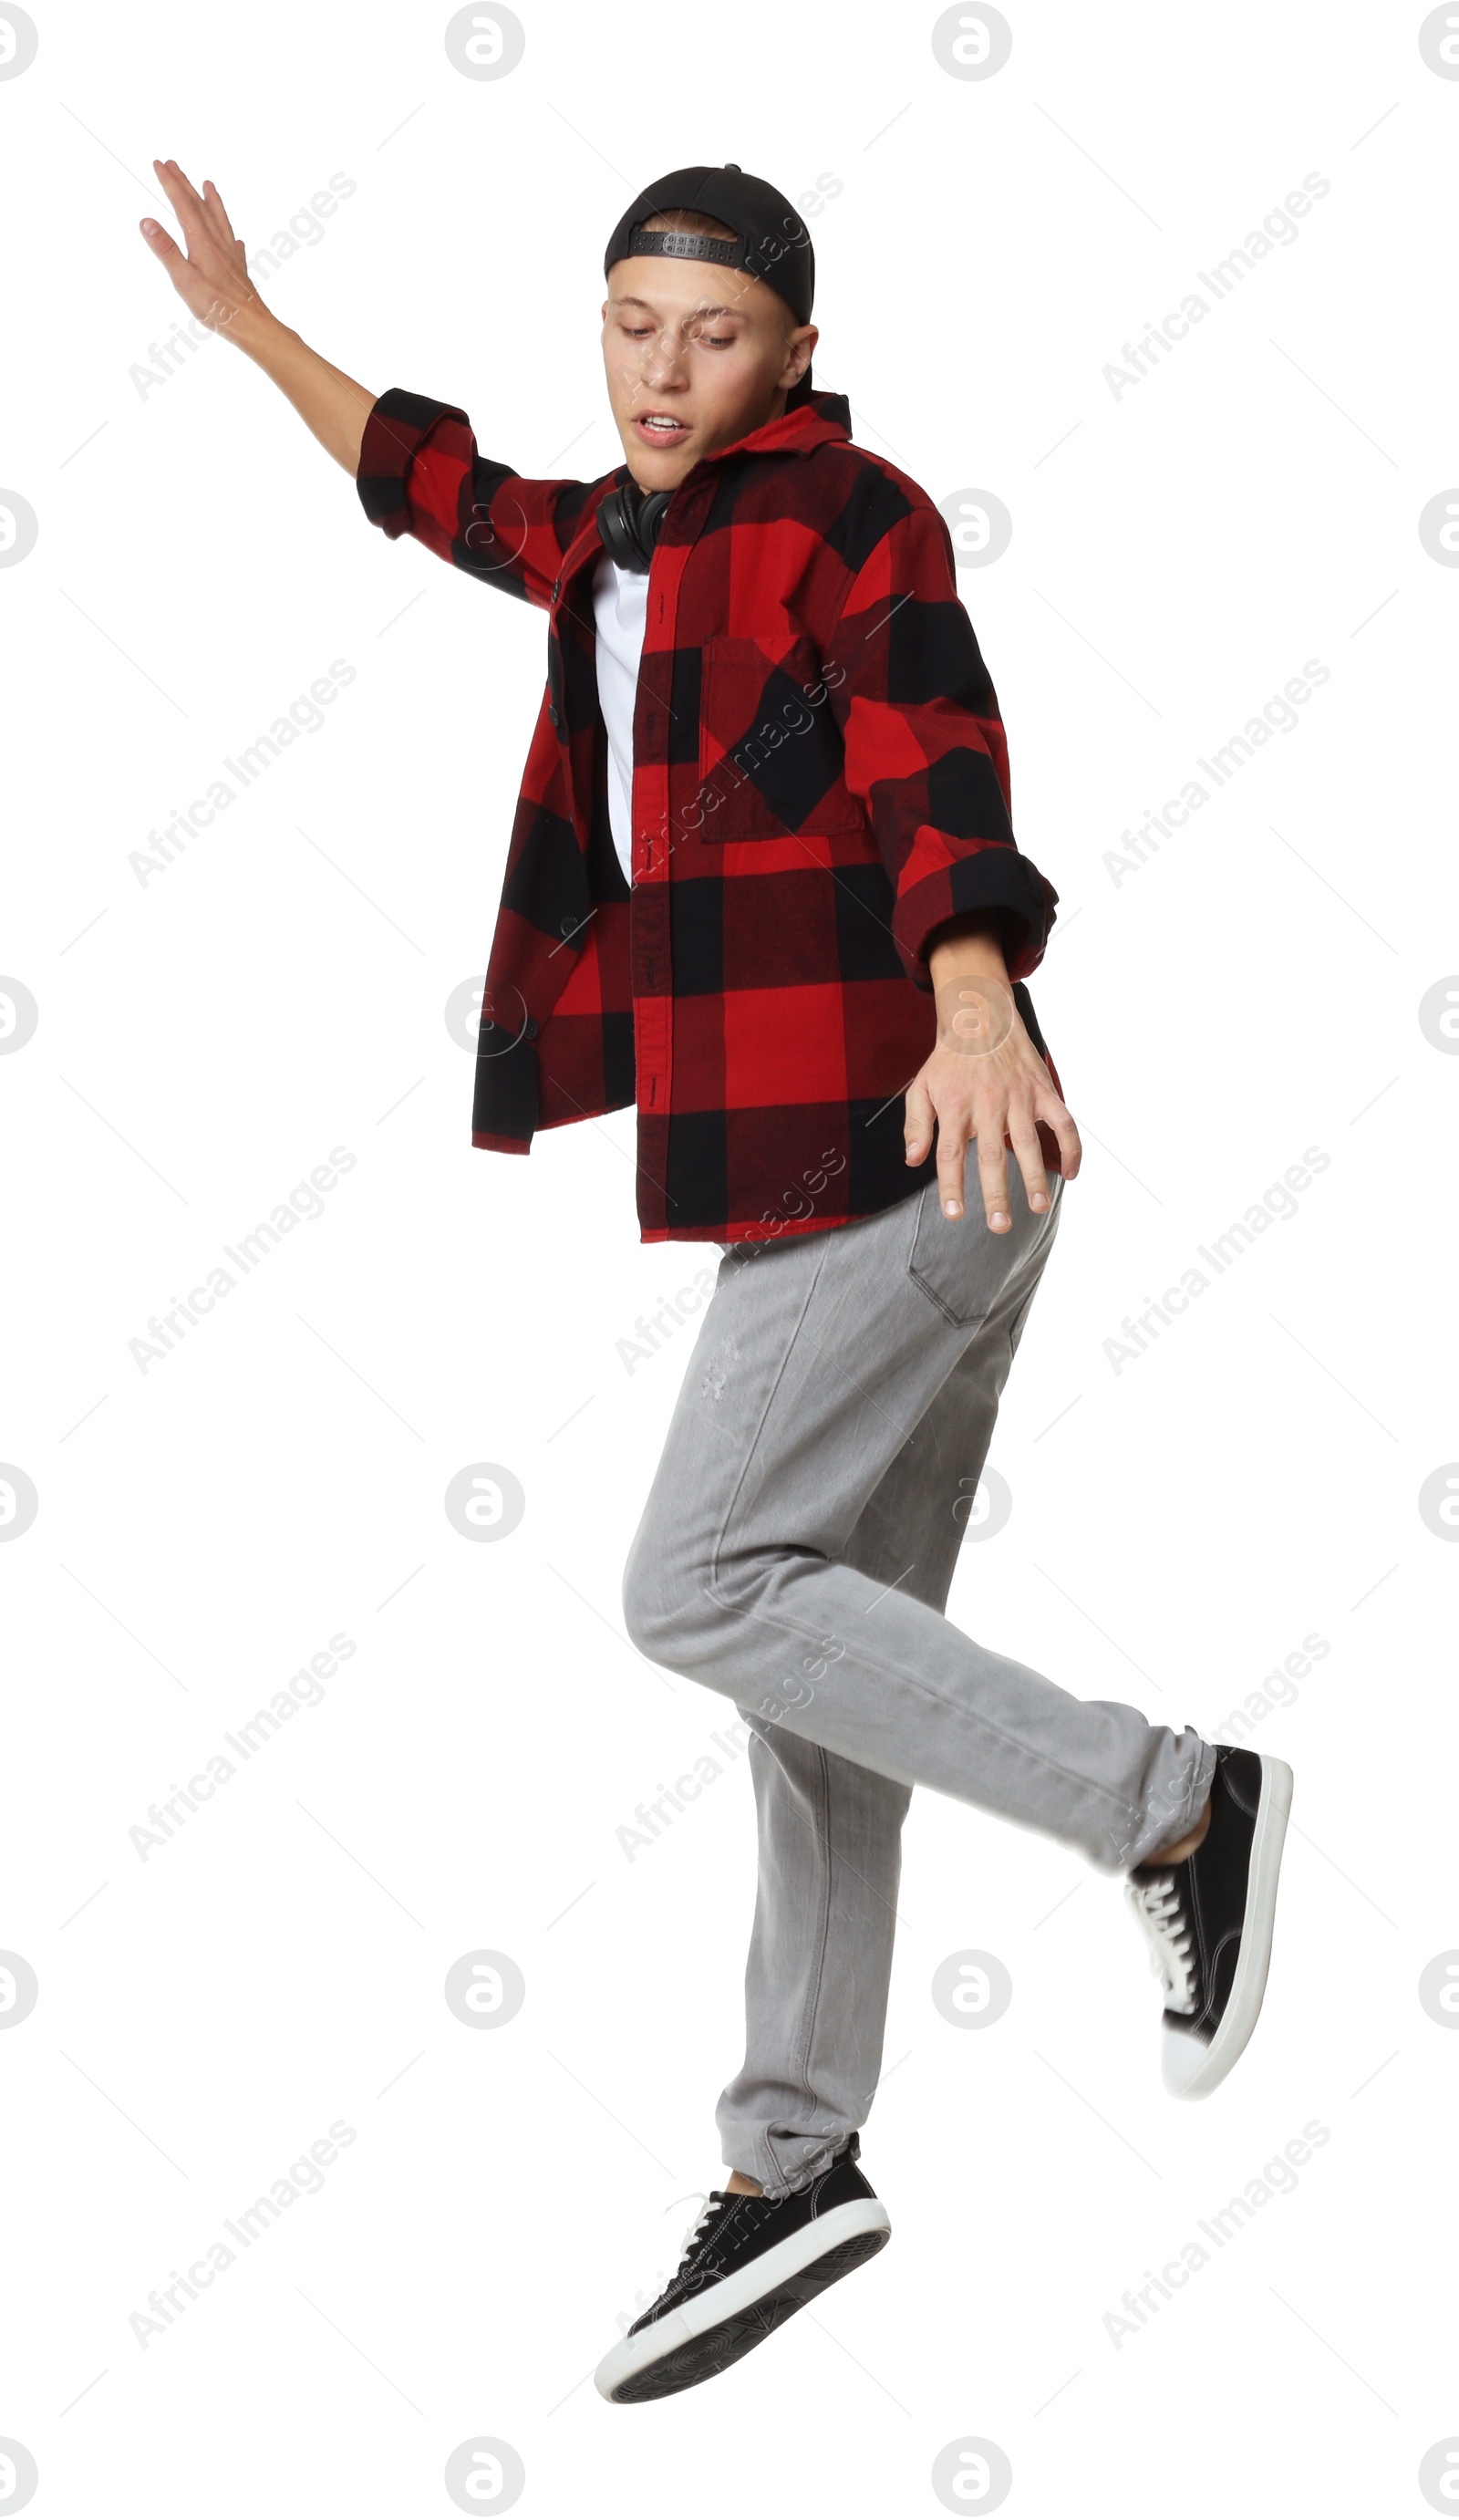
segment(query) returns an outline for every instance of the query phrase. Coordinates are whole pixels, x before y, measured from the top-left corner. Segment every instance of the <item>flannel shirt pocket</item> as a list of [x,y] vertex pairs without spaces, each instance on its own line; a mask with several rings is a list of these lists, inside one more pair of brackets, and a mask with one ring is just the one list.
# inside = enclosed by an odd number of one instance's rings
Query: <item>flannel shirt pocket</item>
[[862,804],[845,785],[843,739],[833,713],[813,642],[800,636],[777,658],[756,640],[728,636],[706,639],[701,650],[699,777],[704,818],[698,836],[710,842],[774,839],[866,828]]

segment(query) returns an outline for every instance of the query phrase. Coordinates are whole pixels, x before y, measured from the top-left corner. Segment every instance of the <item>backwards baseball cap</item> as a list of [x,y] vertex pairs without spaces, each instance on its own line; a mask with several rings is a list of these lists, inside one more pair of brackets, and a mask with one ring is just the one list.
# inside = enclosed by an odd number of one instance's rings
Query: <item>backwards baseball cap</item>
[[[724,263],[763,281],[784,299],[800,325],[810,323],[815,288],[815,256],[805,221],[778,190],[730,162],[722,167],[695,166],[680,169],[645,187],[620,220],[609,241],[603,263],[605,278],[616,261],[632,256],[654,255]],[[673,230],[649,231],[641,224],[656,213],[677,209],[703,211],[735,231],[733,241]],[[812,389],[810,366],[787,397],[787,409],[808,400]]]

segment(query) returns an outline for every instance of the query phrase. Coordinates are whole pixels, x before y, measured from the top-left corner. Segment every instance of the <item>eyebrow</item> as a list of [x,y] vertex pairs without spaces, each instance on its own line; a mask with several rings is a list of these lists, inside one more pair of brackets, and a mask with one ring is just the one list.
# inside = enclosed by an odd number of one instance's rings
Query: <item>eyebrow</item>
[[[730,316],[744,317],[745,310],[739,306],[722,305],[698,305],[683,320],[693,321],[708,318]],[[616,308],[639,307],[655,315],[657,311],[649,302],[638,296],[625,295],[612,300]]]

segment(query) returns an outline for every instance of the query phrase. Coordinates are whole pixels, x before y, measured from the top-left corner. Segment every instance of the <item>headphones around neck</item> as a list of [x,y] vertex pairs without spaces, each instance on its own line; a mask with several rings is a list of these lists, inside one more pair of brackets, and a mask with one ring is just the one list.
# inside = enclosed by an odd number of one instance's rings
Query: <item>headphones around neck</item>
[[597,511],[601,540],[611,559],[621,568],[636,572],[647,572],[672,491],[645,492],[630,472],[621,486],[607,495]]

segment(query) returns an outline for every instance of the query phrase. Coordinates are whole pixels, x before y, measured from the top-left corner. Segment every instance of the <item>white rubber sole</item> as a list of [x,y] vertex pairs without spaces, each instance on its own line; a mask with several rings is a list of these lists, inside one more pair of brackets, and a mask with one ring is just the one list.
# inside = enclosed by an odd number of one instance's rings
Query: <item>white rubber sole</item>
[[611,2401],[626,2384],[696,2340],[729,2323],[852,2242],[873,2234],[890,2235],[889,2212],[879,2198],[853,2200],[820,2216],[734,2274],[709,2286],[636,2334],[626,2336],[605,2355],[594,2374],[598,2393]]
[[[1171,2095],[1189,2100],[1205,2097],[1223,2081],[1247,2047],[1260,2013],[1269,1968],[1279,1872],[1294,1784],[1293,1770],[1285,1762],[1262,1754],[1262,1780],[1251,1856],[1246,1912],[1233,1986],[1222,2019],[1189,2081],[1166,2081]],[[1172,2031],[1168,2036],[1185,2047],[1197,2044]]]

